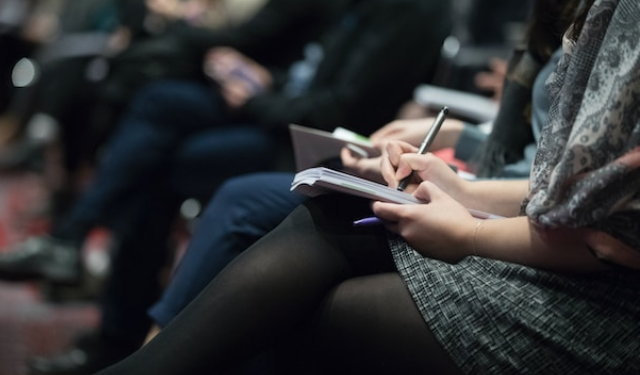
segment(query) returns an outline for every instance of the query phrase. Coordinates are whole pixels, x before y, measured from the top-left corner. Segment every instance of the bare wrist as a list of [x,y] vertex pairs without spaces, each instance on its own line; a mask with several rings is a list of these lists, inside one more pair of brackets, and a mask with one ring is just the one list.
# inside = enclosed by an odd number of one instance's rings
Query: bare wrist
[[482,256],[481,253],[480,248],[481,240],[480,242],[481,233],[483,228],[484,220],[480,219],[478,220],[477,220],[475,225],[474,228],[472,240],[472,250],[470,254],[469,255],[475,256],[477,257]]

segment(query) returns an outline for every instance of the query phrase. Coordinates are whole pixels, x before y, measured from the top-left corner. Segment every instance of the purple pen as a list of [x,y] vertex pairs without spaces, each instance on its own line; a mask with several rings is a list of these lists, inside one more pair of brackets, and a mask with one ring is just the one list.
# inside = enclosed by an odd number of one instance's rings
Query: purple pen
[[382,225],[386,222],[384,220],[377,217],[365,217],[367,218],[360,219],[353,222],[353,226],[367,226],[378,225]]

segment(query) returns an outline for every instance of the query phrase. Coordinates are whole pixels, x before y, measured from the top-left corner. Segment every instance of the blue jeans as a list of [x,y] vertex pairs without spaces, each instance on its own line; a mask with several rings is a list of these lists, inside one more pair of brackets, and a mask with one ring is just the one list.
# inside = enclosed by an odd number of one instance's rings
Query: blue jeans
[[[269,142],[259,133],[254,133],[248,129],[221,129],[206,130],[184,144],[172,161],[164,181],[159,181],[155,184],[144,184],[127,198],[126,210],[112,213],[115,220],[111,225],[118,240],[112,255],[110,275],[101,305],[102,315],[101,328],[107,336],[137,340],[145,336],[150,323],[146,310],[159,298],[158,271],[166,264],[169,241],[180,204],[186,197],[194,197],[206,202],[221,183],[234,175],[269,169]],[[235,158],[233,168],[224,168],[224,164],[232,154],[244,149],[241,157]]]
[[184,255],[160,300],[149,310],[149,314],[156,323],[162,327],[166,326],[225,266],[261,237],[273,229],[297,206],[308,198],[289,190],[294,175],[290,173],[258,173],[231,179],[223,184],[209,203]]
[[[167,177],[167,169],[175,155],[190,137],[201,132],[229,124],[226,107],[219,94],[206,85],[196,83],[176,81],[161,81],[152,83],[144,88],[137,94],[126,112],[107,146],[106,151],[93,182],[72,208],[70,214],[54,227],[54,235],[80,242],[91,228],[114,217],[121,218],[122,206],[128,205],[129,197],[137,189],[151,188]],[[223,169],[227,163],[219,163]]]
[[102,314],[101,331],[110,338],[137,343],[144,338],[150,323],[146,311],[159,295],[158,273],[166,260],[169,236],[180,202],[186,197],[208,198],[222,181],[235,175],[268,169],[272,166],[273,145],[270,135],[256,127],[231,124],[221,97],[207,85],[189,82],[160,81],[143,88],[136,96],[107,147],[107,152],[92,183],[76,203],[66,218],[55,226],[52,232],[54,236],[82,242],[88,231],[97,225],[105,225],[112,230],[117,241],[113,252],[110,273],[100,307]]

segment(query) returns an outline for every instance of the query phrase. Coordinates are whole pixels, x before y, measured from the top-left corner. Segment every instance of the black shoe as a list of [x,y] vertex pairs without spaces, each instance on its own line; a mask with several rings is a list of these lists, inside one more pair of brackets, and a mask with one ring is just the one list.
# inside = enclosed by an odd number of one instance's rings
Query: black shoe
[[135,351],[137,348],[129,344],[124,344],[108,340],[98,334],[92,334],[83,337],[77,341],[76,346],[67,351],[52,357],[37,357],[29,361],[28,366],[30,375],[89,375],[118,362],[126,357]]
[[45,280],[55,284],[74,285],[81,281],[81,259],[79,249],[70,243],[47,236],[35,236],[15,245],[12,250],[6,253],[0,253],[0,279],[10,281],[20,281]]

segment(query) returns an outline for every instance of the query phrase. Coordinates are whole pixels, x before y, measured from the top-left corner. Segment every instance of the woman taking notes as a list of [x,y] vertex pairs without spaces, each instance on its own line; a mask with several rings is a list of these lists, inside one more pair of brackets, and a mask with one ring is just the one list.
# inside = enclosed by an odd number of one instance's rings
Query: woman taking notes
[[[564,41],[564,55],[548,83],[553,101],[529,181],[463,181],[433,154],[419,155],[414,147],[400,142],[390,143],[383,158],[382,173],[392,188],[413,171],[413,178],[405,190],[431,203],[418,206],[365,201],[344,195],[328,195],[313,199],[298,208],[278,227],[233,261],[198,297],[152,341],[127,359],[99,374],[223,374],[272,344],[297,349],[282,362],[283,373],[337,374],[640,374],[640,94],[640,4],[635,0],[595,0],[577,19]],[[352,221],[369,215],[373,214],[391,223],[381,226],[353,228]],[[473,218],[466,207],[498,214],[508,218],[482,221]]]

